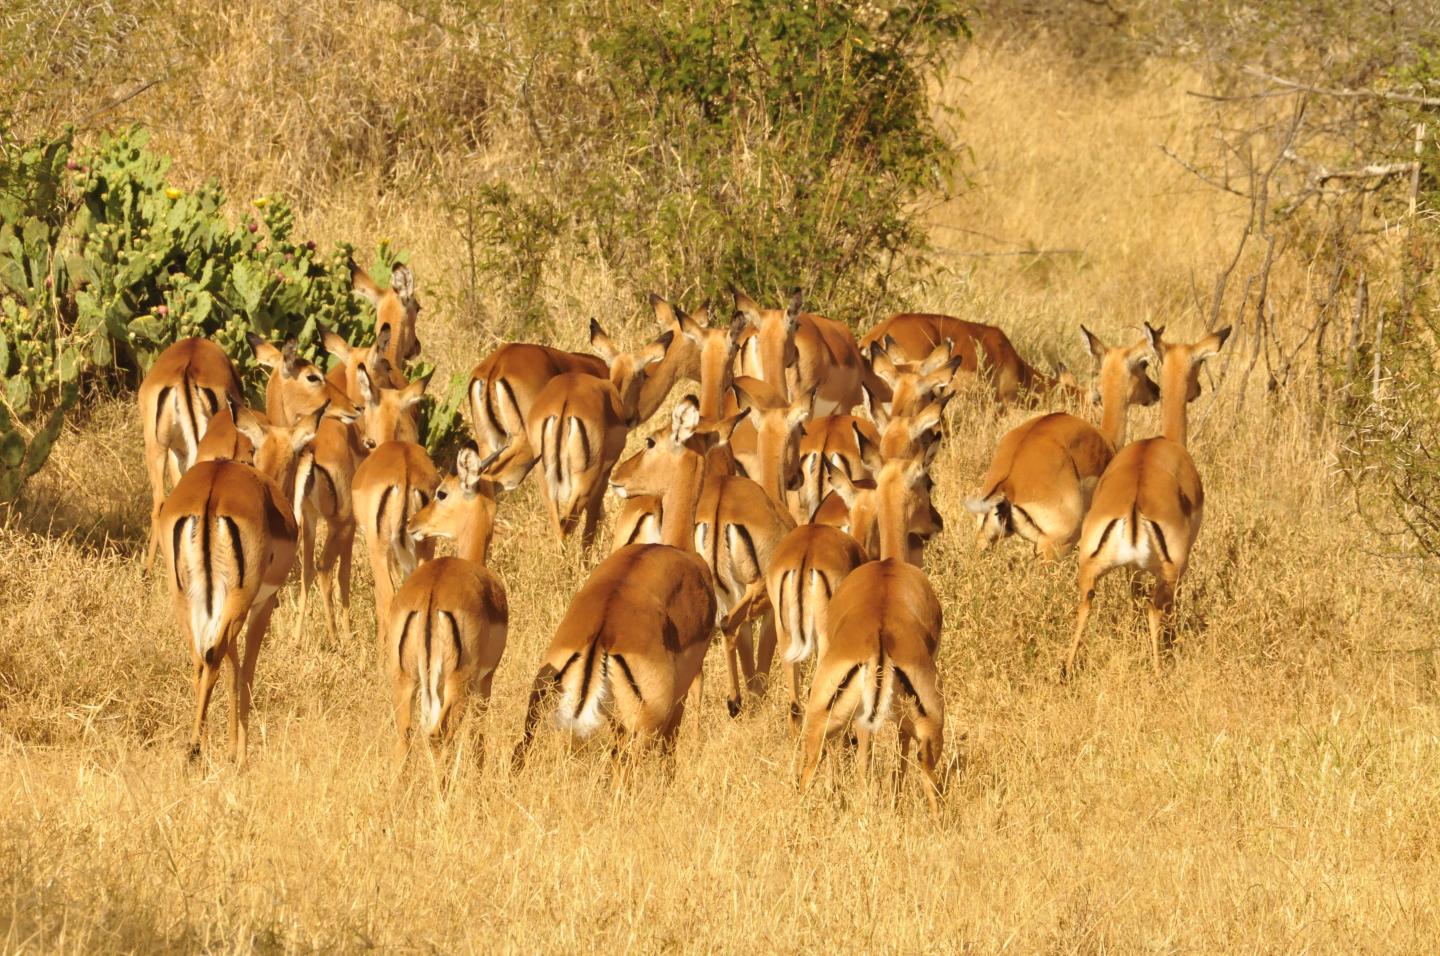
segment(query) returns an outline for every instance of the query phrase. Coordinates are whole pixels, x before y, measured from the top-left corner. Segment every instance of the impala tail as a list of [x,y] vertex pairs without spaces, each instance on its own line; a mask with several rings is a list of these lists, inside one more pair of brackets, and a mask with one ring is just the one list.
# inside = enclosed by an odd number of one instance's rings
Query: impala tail
[[[227,516],[192,515],[175,522],[173,546],[177,587],[186,595],[191,633],[197,657],[211,664],[215,663],[215,653],[222,643],[229,623],[227,608],[231,594],[244,586],[245,562],[237,524]],[[239,580],[231,580],[233,571]]]
[[557,675],[555,679],[560,691],[555,717],[555,725],[582,738],[589,736],[605,722],[612,695],[609,668],[609,658],[596,639],[582,651],[574,653]]
[[820,632],[824,625],[823,611],[831,595],[829,582],[821,572],[815,568],[804,567],[784,574],[780,591],[780,606],[775,613],[784,621],[791,640],[784,653],[786,663],[797,663],[810,658],[816,654]]
[[855,719],[862,728],[871,732],[878,731],[889,718],[894,702],[894,690],[898,672],[893,661],[887,658],[881,645],[874,657],[860,665],[856,678],[861,689],[861,708]]

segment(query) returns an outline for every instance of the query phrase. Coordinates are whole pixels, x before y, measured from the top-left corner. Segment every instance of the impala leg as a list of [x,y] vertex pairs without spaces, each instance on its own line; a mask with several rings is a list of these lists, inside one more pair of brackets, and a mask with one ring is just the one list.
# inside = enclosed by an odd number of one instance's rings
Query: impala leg
[[767,611],[762,620],[756,645],[755,672],[751,679],[749,686],[752,693],[761,696],[765,693],[777,643],[777,631],[774,611]]
[[523,769],[529,748],[533,741],[535,729],[541,718],[541,707],[555,684],[558,671],[551,663],[547,662],[540,668],[533,684],[522,731],[522,736],[512,754],[512,772],[517,773]]
[[1085,561],[1081,563],[1079,575],[1079,590],[1081,596],[1073,639],[1066,661],[1061,670],[1062,679],[1067,679],[1074,675],[1077,656],[1084,636],[1094,597],[1094,592],[1098,577],[1095,567],[1091,562]]
[[303,638],[308,606],[308,596],[315,577],[315,540],[318,517],[309,506],[304,506],[300,518],[299,536],[301,545],[300,562],[301,578],[298,599],[297,613],[294,625],[294,640],[297,645],[301,645]]
[[925,791],[932,815],[938,818],[940,813],[940,805],[939,800],[942,792],[937,770],[943,742],[943,724],[935,715],[917,718],[915,727],[918,753],[921,769],[927,785]]
[[475,691],[478,697],[478,704],[475,709],[475,721],[477,729],[474,735],[476,742],[476,767],[483,767],[485,759],[485,737],[483,731],[480,727],[483,719],[488,712],[492,690],[494,673],[493,669],[475,681]]
[[871,750],[874,733],[860,726],[856,723],[855,731],[857,746],[855,757],[855,770],[857,784],[862,794],[868,794]]
[[397,670],[394,677],[392,693],[392,703],[397,734],[392,756],[393,767],[397,774],[402,771],[408,757],[413,715],[413,701],[417,683],[412,675]]
[[337,522],[327,518],[325,543],[316,566],[316,577],[321,603],[327,637],[332,643],[337,640],[337,628],[334,595],[334,574],[339,552],[341,531]]
[[603,509],[603,493],[608,483],[603,481],[596,486],[601,493],[592,496],[585,506],[584,522],[581,541],[583,550],[589,551],[593,545],[596,535],[599,522]]
[[892,777],[894,791],[897,796],[901,793],[906,775],[911,741],[915,734],[913,720],[907,715],[899,723],[898,743],[899,749],[898,759]]
[[188,755],[191,762],[198,761],[201,753],[201,744],[205,719],[215,686],[220,673],[218,663],[212,665],[197,659],[195,663],[194,682],[196,697],[196,706]]
[[788,722],[790,733],[794,736],[801,731],[804,711],[801,702],[801,684],[802,680],[799,661],[785,665],[788,692],[790,701],[788,712]]
[[159,543],[159,520],[165,497],[165,477],[168,455],[163,449],[146,447],[146,466],[152,494],[152,502],[150,530],[145,566],[145,571],[148,575],[152,569]]
[[245,638],[240,691],[237,696],[238,724],[238,737],[236,741],[238,768],[243,769],[246,765],[248,753],[248,728],[256,663],[263,639],[278,598],[278,592],[273,594],[260,605],[252,610]]
[[1152,665],[1157,677],[1161,672],[1161,647],[1162,633],[1172,608],[1175,587],[1173,566],[1167,565],[1161,568],[1161,574],[1156,577],[1147,614],[1151,641]]
[[351,588],[353,572],[353,555],[356,526],[354,520],[347,520],[336,534],[336,548],[339,558],[338,584],[340,603],[340,631],[347,640],[353,635],[351,615]]
[[542,474],[539,484],[541,497],[546,509],[551,525],[556,540],[563,541],[567,532],[559,514],[558,507],[547,482]]
[[390,558],[386,544],[382,541],[370,542],[369,557],[373,575],[376,610],[376,640],[379,660],[384,661],[386,650],[386,635],[390,604],[394,591],[394,586],[391,579]]

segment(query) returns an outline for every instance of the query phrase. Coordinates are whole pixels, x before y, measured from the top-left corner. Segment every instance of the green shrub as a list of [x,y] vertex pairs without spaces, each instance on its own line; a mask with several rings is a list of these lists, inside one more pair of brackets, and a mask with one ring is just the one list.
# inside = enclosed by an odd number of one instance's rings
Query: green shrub
[[[226,197],[216,184],[187,192],[166,185],[168,158],[147,149],[145,131],[133,129],[102,138],[93,148],[77,147],[69,132],[53,140],[0,151],[0,477],[0,500],[13,500],[25,478],[42,467],[65,414],[82,394],[100,389],[134,387],[162,350],[182,337],[202,336],[221,344],[236,363],[253,397],[259,397],[266,372],[255,363],[245,335],[252,331],[270,340],[296,338],[305,357],[324,363],[319,330],[325,327],[356,343],[373,337],[373,314],[350,290],[351,247],[341,245],[324,254],[292,237],[293,214],[282,198],[259,197],[233,222],[225,215]],[[377,264],[385,272],[404,256],[382,244]]]

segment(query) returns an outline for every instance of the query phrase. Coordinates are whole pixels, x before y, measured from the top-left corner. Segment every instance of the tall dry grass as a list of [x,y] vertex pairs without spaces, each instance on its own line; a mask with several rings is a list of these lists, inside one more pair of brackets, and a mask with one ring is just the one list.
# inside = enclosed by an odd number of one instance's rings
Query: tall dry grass
[[[1440,747],[1433,623],[1438,599],[1422,568],[1379,559],[1329,472],[1331,439],[1307,409],[1257,388],[1237,411],[1237,370],[1216,397],[1202,396],[1193,447],[1208,490],[1206,525],[1180,596],[1176,655],[1159,680],[1149,673],[1142,610],[1118,575],[1103,583],[1080,678],[1062,687],[1055,678],[1076,605],[1074,559],[1039,565],[1016,544],[976,556],[964,507],[999,436],[1027,414],[962,403],[934,470],[947,529],[926,559],[947,615],[940,660],[947,702],[947,792],[942,820],[931,821],[917,792],[855,791],[843,757],[809,797],[798,796],[779,694],[731,721],[715,692],[684,726],[673,776],[652,765],[617,787],[603,758],[546,741],[518,777],[503,760],[475,761],[477,737],[502,757],[515,739],[534,664],[591,559],[551,541],[529,487],[504,501],[493,563],[509,587],[513,627],[492,702],[451,762],[418,757],[399,781],[386,774],[391,722],[370,640],[327,646],[317,617],[299,623],[286,596],[260,658],[249,770],[239,776],[220,758],[188,771],[182,761],[192,694],[162,580],[141,574],[146,512],[137,420],[123,401],[92,409],[37,480],[25,512],[0,534],[0,939],[7,951],[355,950],[920,951],[1426,951],[1440,930],[1434,888]],[[1076,248],[1080,255],[952,257],[933,290],[934,307],[1003,324],[1028,354],[1061,356],[1083,370],[1076,323],[1117,341],[1158,317],[1183,337],[1197,332],[1191,274],[1205,287],[1235,228],[1235,209],[1189,182],[1153,146],[1190,122],[1182,77],[1152,72],[1122,86],[1093,84],[1044,50],[971,52],[948,90],[966,109],[963,132],[977,159],[974,188],[939,213],[937,240],[964,253]],[[421,338],[446,371],[466,369],[493,343],[492,322],[450,310],[461,256],[439,194],[376,183],[372,192],[344,183],[307,208],[307,231],[329,239],[384,234],[410,249],[427,302]],[[571,345],[592,311],[633,342],[649,332],[635,291],[574,265],[544,292]],[[368,634],[370,590],[361,573],[355,627]],[[180,162],[203,172],[206,152],[196,146]],[[1155,430],[1149,412],[1135,415],[1134,434]]]

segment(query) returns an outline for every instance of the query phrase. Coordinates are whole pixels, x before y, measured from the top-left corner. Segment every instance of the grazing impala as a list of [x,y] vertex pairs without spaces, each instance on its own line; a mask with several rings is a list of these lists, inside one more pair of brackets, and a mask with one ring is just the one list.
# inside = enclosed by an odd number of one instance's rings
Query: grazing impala
[[1033,418],[1004,435],[983,480],[980,497],[966,501],[966,508],[976,515],[979,523],[977,537],[980,550],[1013,533],[1032,543],[1037,555],[1047,560],[1067,553],[1075,544],[1096,483],[1118,449],[1124,445],[1129,405],[1153,405],[1159,390],[1147,376],[1145,366],[1150,356],[1149,343],[1110,348],[1082,326],[1081,330],[1095,360],[1102,415],[1101,429],[1074,415],[1058,411]]
[[1116,567],[1131,566],[1148,572],[1154,580],[1148,616],[1153,668],[1159,674],[1161,630],[1200,529],[1204,502],[1203,484],[1187,448],[1187,403],[1199,396],[1199,370],[1202,363],[1217,353],[1231,332],[1228,326],[1189,345],[1165,344],[1161,332],[1146,324],[1145,331],[1160,377],[1162,435],[1132,443],[1119,450],[1100,479],[1080,535],[1079,591],[1080,601],[1074,637],[1063,673],[1072,674],[1091,608],[1098,579]]
[[[619,496],[654,495],[661,497],[662,526],[670,527],[677,508],[682,521],[688,515],[692,545],[701,555],[713,576],[719,624],[724,636],[729,687],[727,706],[732,716],[739,714],[742,702],[741,677],[754,693],[760,691],[760,676],[768,671],[775,645],[773,615],[767,614],[764,572],[780,539],[795,526],[792,517],[755,482],[742,477],[715,473],[707,467],[707,459],[690,441],[700,423],[698,403],[689,397],[676,406],[672,434],[647,440],[646,447],[616,468],[611,480]],[[758,653],[754,657],[745,625],[764,614]]]
[[193,658],[196,708],[190,744],[191,759],[199,757],[207,708],[224,659],[231,663],[234,695],[229,721],[231,753],[242,767],[246,758],[249,711],[256,658],[280,588],[289,573],[296,552],[296,528],[290,506],[295,456],[311,441],[323,410],[292,427],[269,427],[238,403],[231,403],[232,418],[254,446],[256,466],[221,460],[198,463],[185,473],[163,505],[159,521],[171,578],[174,611]]
[[387,656],[397,731],[396,764],[404,764],[418,689],[420,730],[433,744],[455,736],[470,689],[475,687],[483,704],[489,702],[494,674],[507,644],[508,606],[503,583],[486,565],[495,514],[494,487],[482,478],[484,465],[474,445],[459,450],[455,474],[443,479],[432,500],[411,519],[408,530],[415,539],[448,538],[456,542],[457,556],[436,558],[420,564],[405,580],[391,602]]
[[146,466],[152,493],[151,528],[145,565],[147,572],[152,568],[158,544],[158,517],[165,499],[166,474],[173,485],[193,465],[211,417],[227,408],[230,400],[242,401],[242,390],[236,370],[222,348],[206,339],[187,338],[170,346],[161,353],[139,386],[139,398]]
[[943,742],[944,703],[934,660],[942,627],[942,609],[924,572],[905,560],[908,531],[926,505],[928,486],[924,465],[919,459],[887,461],[876,476],[875,495],[881,558],[859,566],[842,579],[826,610],[825,629],[828,640],[815,669],[803,726],[804,753],[800,779],[801,790],[809,788],[819,763],[825,740],[851,724],[857,739],[856,771],[863,782],[867,777],[872,735],[891,719],[898,724],[901,753],[898,774],[903,774],[912,738],[916,743],[920,764],[928,785],[925,791],[933,813],[938,813],[939,782],[936,770]]
[[272,424],[284,427],[311,415],[321,406],[328,406],[327,415],[346,421],[352,421],[357,415],[357,409],[346,393],[329,382],[320,368],[299,356],[296,340],[290,339],[280,349],[252,333],[247,336],[257,361],[272,370],[265,387],[266,415]]
[[736,309],[755,330],[741,344],[739,372],[758,378],[775,388],[785,400],[815,392],[815,414],[846,413],[861,401],[861,384],[865,369],[854,335],[843,324],[815,314],[802,312],[802,295],[796,292],[785,309],[762,310],[754,300],[737,288],[732,289]]
[[[893,360],[905,362],[922,362],[937,345],[950,340],[953,354],[962,360],[956,383],[958,389],[962,376],[972,379],[982,374],[1001,403],[1009,403],[1024,393],[1043,393],[1067,384],[1063,380],[1044,375],[1026,363],[1019,355],[1003,331],[993,326],[969,322],[943,315],[903,313],[891,316],[876,326],[860,340],[860,348],[868,353],[876,343],[894,339],[886,348]],[[888,400],[883,383],[876,378],[866,383],[875,388],[879,400]]]
[[415,296],[413,275],[407,266],[400,264],[393,265],[390,288],[383,289],[362,269],[352,261],[352,286],[355,292],[369,300],[376,308],[375,326],[378,343],[383,335],[387,343],[382,349],[384,356],[396,370],[401,369],[420,352],[420,344],[416,334],[416,325],[421,306]]
[[412,442],[388,441],[378,446],[357,468],[353,479],[352,492],[355,520],[365,539],[374,580],[376,607],[377,639],[383,656],[391,602],[395,591],[419,561],[432,557],[433,545],[418,541],[409,530],[413,519],[431,500],[439,484],[438,472],[424,448]]

